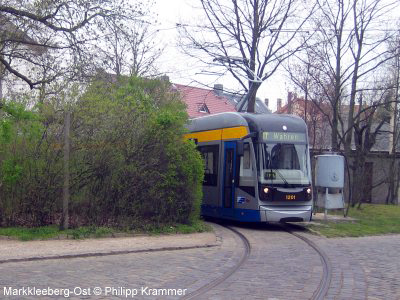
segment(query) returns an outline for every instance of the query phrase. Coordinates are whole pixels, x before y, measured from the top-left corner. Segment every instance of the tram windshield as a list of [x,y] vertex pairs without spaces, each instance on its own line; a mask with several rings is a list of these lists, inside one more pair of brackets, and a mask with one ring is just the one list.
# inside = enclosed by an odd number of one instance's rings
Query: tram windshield
[[260,180],[262,183],[287,186],[293,187],[296,186],[306,186],[310,185],[310,177],[308,157],[308,147],[304,137],[304,141],[300,141],[292,143],[284,141],[279,141],[267,140],[260,144],[260,171],[261,169]]

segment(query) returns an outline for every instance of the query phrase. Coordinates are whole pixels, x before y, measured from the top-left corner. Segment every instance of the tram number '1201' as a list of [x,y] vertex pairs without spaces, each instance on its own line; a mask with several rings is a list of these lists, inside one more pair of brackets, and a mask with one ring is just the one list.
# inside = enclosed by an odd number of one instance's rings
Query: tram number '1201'
[[295,200],[296,196],[294,195],[289,194],[285,196],[286,198],[286,200]]

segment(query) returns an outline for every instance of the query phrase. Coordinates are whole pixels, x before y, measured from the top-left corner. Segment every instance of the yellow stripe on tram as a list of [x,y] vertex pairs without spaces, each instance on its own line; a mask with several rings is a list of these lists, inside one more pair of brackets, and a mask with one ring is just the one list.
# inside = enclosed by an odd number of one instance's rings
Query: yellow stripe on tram
[[220,140],[237,139],[241,138],[249,133],[247,127],[243,126],[238,127],[226,128],[222,129],[205,131],[199,132],[190,133],[185,135],[185,138],[190,139],[196,139],[198,143],[199,142],[204,142]]
[[185,135],[185,138],[190,139],[195,139],[199,142],[203,142],[219,140],[221,139],[222,131],[223,130],[209,130],[211,131],[207,131],[191,133]]
[[222,130],[222,140],[233,139],[237,139],[247,135],[248,134],[248,130],[247,127],[243,126],[239,126],[241,127],[226,128]]

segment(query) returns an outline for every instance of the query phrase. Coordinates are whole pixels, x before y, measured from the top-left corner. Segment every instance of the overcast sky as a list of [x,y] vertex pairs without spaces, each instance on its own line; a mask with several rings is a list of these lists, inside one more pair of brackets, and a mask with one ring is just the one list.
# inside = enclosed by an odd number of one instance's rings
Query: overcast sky
[[[204,70],[204,66],[200,65],[192,59],[183,55],[176,46],[178,33],[176,27],[176,23],[185,23],[194,22],[201,17],[201,11],[191,7],[200,1],[188,0],[156,0],[153,10],[158,16],[159,25],[156,27],[160,29],[159,37],[166,46],[165,51],[158,63],[160,70],[165,73],[170,77],[171,82],[201,87],[211,87],[216,83],[222,83],[226,89],[233,91],[240,91],[240,87],[236,81],[230,76],[221,77],[217,76],[203,75],[199,74]],[[270,107],[275,111],[276,105],[276,99],[281,98],[286,99],[287,91],[285,80],[279,73],[275,73],[269,81],[264,82],[256,95],[262,99],[266,98],[270,99]]]

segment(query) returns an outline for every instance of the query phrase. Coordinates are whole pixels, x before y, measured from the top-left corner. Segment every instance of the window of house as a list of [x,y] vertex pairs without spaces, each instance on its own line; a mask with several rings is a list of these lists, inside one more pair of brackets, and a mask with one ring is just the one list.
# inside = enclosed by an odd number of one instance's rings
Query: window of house
[[198,111],[203,113],[207,113],[209,114],[210,112],[206,104],[204,103],[199,103],[198,106]]
[[219,147],[218,145],[215,145],[211,146],[202,146],[197,148],[200,152],[204,160],[204,180],[203,185],[208,186],[217,186],[218,178],[218,169],[219,151]]

